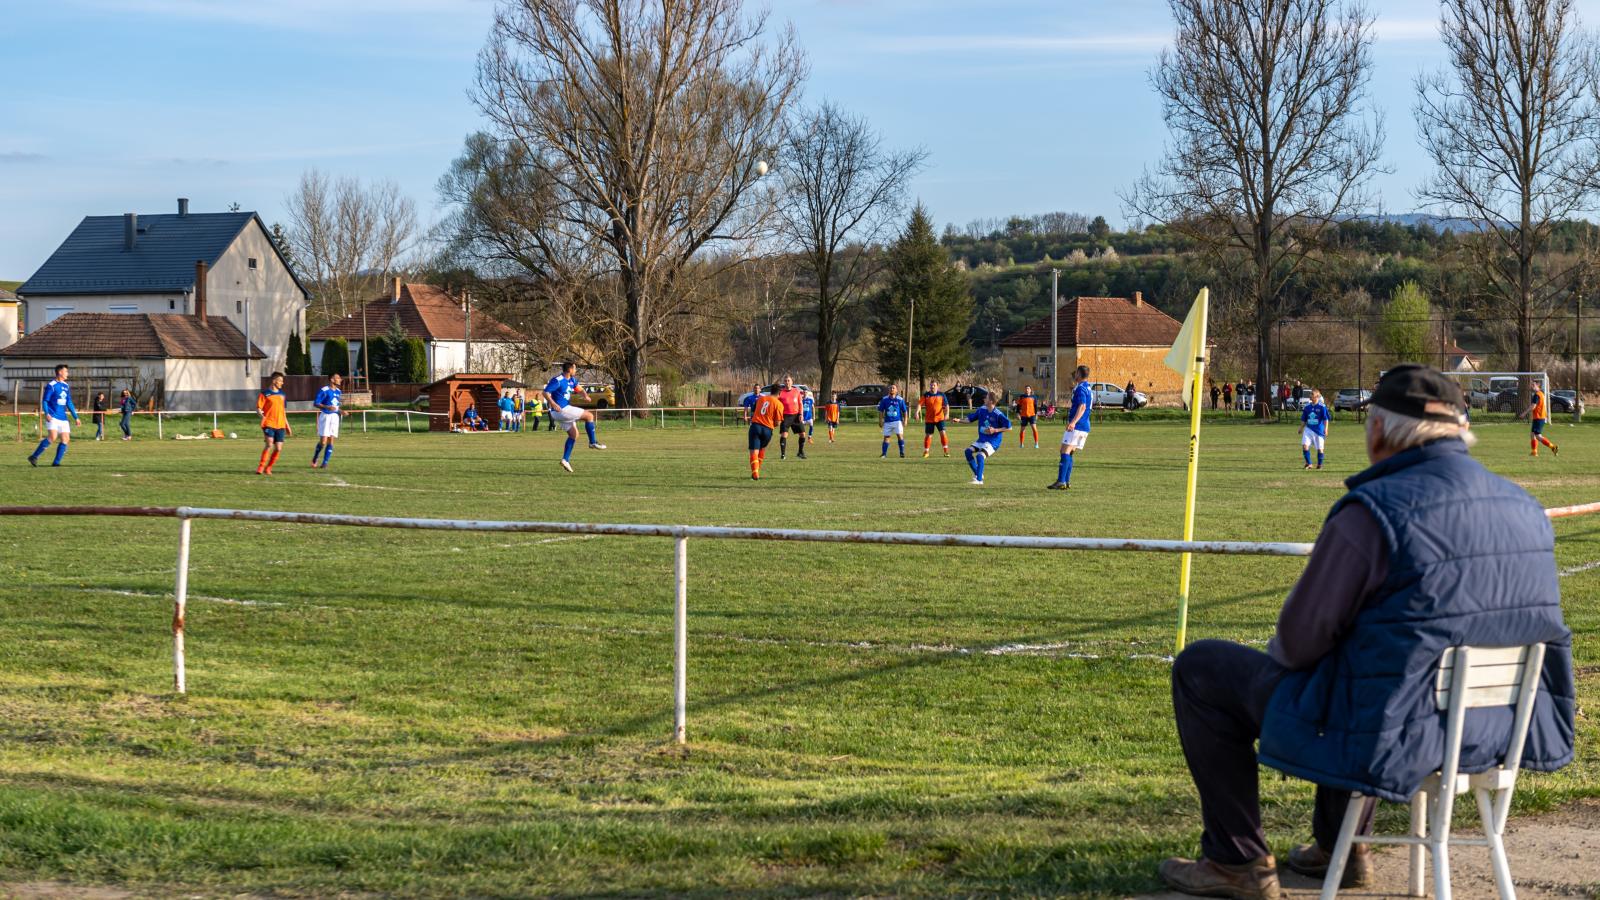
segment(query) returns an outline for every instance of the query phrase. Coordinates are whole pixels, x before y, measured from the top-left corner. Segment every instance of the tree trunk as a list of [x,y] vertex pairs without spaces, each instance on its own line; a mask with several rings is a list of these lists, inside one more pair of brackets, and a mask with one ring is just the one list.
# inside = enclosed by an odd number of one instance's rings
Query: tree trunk
[[637,409],[646,407],[645,386],[646,352],[644,345],[647,337],[645,323],[643,290],[635,273],[624,267],[623,276],[628,311],[626,325],[628,334],[623,343],[622,351],[624,359],[626,377],[618,398],[624,407]]
[[817,394],[818,403],[831,402],[834,376],[839,353],[835,346],[835,325],[838,311],[829,293],[830,287],[827,275],[827,263],[818,263],[818,309],[817,350],[819,366],[819,382]]
[[1256,418],[1265,420],[1273,418],[1271,393],[1270,340],[1271,325],[1269,321],[1259,325],[1257,337],[1257,370],[1254,414]]

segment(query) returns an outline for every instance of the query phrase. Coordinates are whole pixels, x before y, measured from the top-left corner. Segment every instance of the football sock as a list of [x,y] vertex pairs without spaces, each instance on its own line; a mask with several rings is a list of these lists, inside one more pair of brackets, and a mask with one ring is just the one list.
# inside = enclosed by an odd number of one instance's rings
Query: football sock
[[1311,463],[1311,459],[1310,450],[1307,448],[1303,448],[1303,455],[1305,464],[1309,466]]
[[904,457],[905,453],[905,442],[903,438],[897,438],[898,449],[900,457]]
[[69,445],[65,442],[61,442],[57,446],[53,464],[59,466],[67,451]]
[[949,444],[947,433],[941,431],[939,435],[942,448],[948,454]]
[[786,455],[787,445],[787,435],[785,434],[780,436],[780,453]]
[[885,438],[882,443],[882,447],[880,455],[886,457],[889,446],[889,442],[887,438]]
[[1037,445],[1039,441],[1039,434],[1037,424],[1032,426],[1032,434],[1035,445]]
[[924,452],[927,453],[931,448],[932,436],[925,436],[924,441]]
[[1324,464],[1324,452],[1319,450],[1317,454],[1317,466],[1320,467]]
[[595,422],[586,420],[584,424],[585,424],[586,433],[590,444],[598,443],[596,436]]
[[319,458],[325,445],[320,442],[314,446],[312,461],[313,465],[317,464]]
[[266,465],[266,471],[270,472],[273,466],[277,460],[280,452],[278,449],[274,448],[271,453]]
[[975,475],[979,481],[983,481],[986,456],[981,452],[974,452],[973,457]]
[[49,446],[51,442],[49,438],[45,438],[40,441],[35,451],[30,455],[30,459],[37,459]]
[[758,450],[752,450],[750,453],[750,467],[753,475],[759,475],[760,465],[760,456]]
[[271,448],[267,447],[262,451],[260,459],[258,463],[258,471],[263,471],[267,467],[269,458],[272,454]]
[[1063,454],[1061,455],[1058,467],[1058,482],[1064,484],[1070,483],[1070,480],[1073,467],[1073,454]]
[[798,435],[798,452],[803,455],[807,438],[805,434],[802,433]]
[[569,460],[576,442],[575,437],[569,434],[565,442],[563,457],[564,460]]
[[322,464],[325,468],[331,460],[331,456],[334,451],[334,445],[330,443],[326,445],[324,451],[322,459]]
[[978,470],[974,460],[975,452],[969,447],[964,451],[969,467],[973,472],[976,478]]
[[1533,453],[1537,454],[1538,444],[1538,438],[1530,438],[1530,447]]
[[1538,441],[1548,447],[1554,448],[1554,445],[1546,438],[1542,435],[1538,436]]

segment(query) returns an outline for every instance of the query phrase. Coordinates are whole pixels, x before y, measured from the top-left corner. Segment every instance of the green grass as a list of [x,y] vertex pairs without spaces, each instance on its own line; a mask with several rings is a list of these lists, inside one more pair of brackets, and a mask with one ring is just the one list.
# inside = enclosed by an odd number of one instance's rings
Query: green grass
[[[690,746],[671,744],[671,544],[668,540],[431,533],[200,521],[194,524],[187,697],[171,694],[169,623],[177,524],[169,520],[8,519],[0,543],[0,882],[52,878],[184,894],[376,892],[427,896],[604,893],[1130,893],[1155,888],[1155,862],[1197,845],[1198,813],[1171,723],[1168,681],[1177,563],[1175,557],[690,541]],[[872,427],[850,426],[805,462],[770,459],[762,483],[749,482],[740,429],[605,427],[606,453],[577,450],[574,476],[558,471],[559,435],[347,434],[328,472],[309,471],[310,440],[293,439],[274,479],[255,477],[255,441],[77,442],[62,470],[26,468],[26,444],[0,444],[0,503],[190,504],[371,514],[1175,538],[1179,534],[1186,434],[1181,423],[1104,417],[1080,462],[1071,494],[1045,492],[1056,454],[1009,446],[991,462],[988,486],[975,488],[958,454],[971,429],[954,429],[955,459],[879,460]],[[1329,471],[1302,472],[1292,426],[1213,422],[1205,431],[1197,535],[1206,538],[1309,540],[1361,455],[1356,427],[1335,426]],[[1197,558],[1190,635],[1263,643],[1301,562],[1277,558]],[[1551,505],[1600,499],[1600,430],[1555,426],[1563,456],[1527,459],[1525,426],[1486,422],[1477,455]],[[1600,568],[1562,578],[1586,708],[1597,703]],[[1525,812],[1600,792],[1595,724],[1583,717],[1579,761],[1561,774],[1526,778],[1518,799]],[[1261,786],[1270,835],[1281,851],[1308,832],[1309,787],[1268,776]],[[1600,523],[1581,518],[1558,523],[1558,562],[1564,569],[1600,560]]]

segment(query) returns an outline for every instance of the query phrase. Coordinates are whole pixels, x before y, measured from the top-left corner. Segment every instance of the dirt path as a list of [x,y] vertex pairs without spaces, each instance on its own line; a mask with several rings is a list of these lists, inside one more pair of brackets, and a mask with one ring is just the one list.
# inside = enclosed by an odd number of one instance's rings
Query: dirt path
[[[1600,800],[1586,800],[1549,815],[1519,820],[1513,815],[1507,827],[1506,844],[1518,898],[1600,898]],[[1452,850],[1452,885],[1454,896],[1463,900],[1486,900],[1497,897],[1485,848],[1465,847]],[[1404,897],[1407,878],[1406,848],[1386,847],[1376,853],[1374,887],[1359,891],[1341,891],[1340,897]],[[1279,870],[1285,897],[1300,900],[1317,897],[1322,885],[1283,869]],[[1187,895],[1172,893],[1148,895],[1142,900],[1179,900]],[[1432,894],[1431,877],[1427,889]]]

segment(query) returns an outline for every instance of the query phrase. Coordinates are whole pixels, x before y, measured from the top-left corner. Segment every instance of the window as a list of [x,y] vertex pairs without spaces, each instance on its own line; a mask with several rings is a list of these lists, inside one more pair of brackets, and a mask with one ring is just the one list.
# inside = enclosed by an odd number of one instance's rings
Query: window
[[248,262],[247,265],[250,270],[256,270],[258,267],[258,262],[256,258],[248,258]]
[[47,324],[61,316],[72,312],[74,308],[71,306],[45,306],[45,323]]
[[169,310],[176,310],[176,299],[169,299],[168,302],[169,306]]
[[243,310],[243,305],[242,301],[236,301],[236,313],[242,314]]
[[113,305],[108,308],[109,312],[119,314],[136,314],[139,310],[136,305]]

